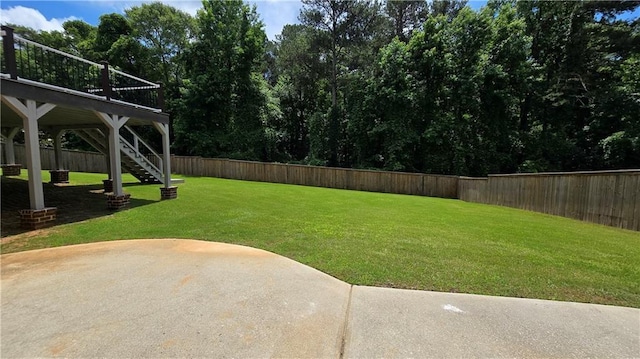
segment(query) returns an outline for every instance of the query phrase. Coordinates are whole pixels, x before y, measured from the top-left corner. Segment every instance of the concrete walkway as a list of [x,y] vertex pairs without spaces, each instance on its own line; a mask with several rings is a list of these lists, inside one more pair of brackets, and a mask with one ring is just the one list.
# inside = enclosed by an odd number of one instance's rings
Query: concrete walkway
[[1,358],[32,357],[212,357],[218,358],[279,357],[438,357],[613,357],[617,358],[640,357],[640,309],[536,300],[352,286],[304,265],[271,253],[242,246],[187,240],[136,240],[98,243],[1,255],[1,314],[0,351]]

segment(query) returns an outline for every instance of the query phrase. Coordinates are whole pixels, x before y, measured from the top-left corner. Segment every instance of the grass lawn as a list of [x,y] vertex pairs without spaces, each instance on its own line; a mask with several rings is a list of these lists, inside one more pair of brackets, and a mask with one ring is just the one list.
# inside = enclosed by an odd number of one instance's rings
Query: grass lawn
[[[125,190],[135,198],[152,202],[123,211],[80,222],[60,225],[44,231],[27,233],[3,239],[2,253],[31,249],[99,241],[138,238],[186,238],[233,243],[264,249],[291,258],[353,284],[597,303],[640,308],[640,233],[526,211],[446,199],[375,193],[196,177],[178,176],[187,180],[179,186],[178,199],[160,202],[159,185],[126,185]],[[70,173],[74,184],[101,184],[102,174]],[[125,182],[135,182],[133,177],[125,177]]]

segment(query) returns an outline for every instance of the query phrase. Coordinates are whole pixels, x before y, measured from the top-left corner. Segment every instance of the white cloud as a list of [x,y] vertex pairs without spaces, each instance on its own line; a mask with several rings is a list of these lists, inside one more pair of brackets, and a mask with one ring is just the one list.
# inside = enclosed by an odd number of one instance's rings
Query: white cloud
[[25,26],[38,30],[50,31],[55,30],[62,31],[62,25],[65,21],[78,19],[76,17],[58,18],[47,19],[42,13],[35,9],[21,6],[15,6],[7,9],[0,9],[0,23],[7,24],[13,24]]

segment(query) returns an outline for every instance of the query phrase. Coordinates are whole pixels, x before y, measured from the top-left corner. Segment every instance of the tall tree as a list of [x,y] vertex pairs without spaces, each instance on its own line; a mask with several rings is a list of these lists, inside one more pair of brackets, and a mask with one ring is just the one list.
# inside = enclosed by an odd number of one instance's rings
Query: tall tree
[[392,21],[393,25],[393,33],[402,41],[407,42],[414,30],[421,28],[429,13],[429,6],[426,0],[387,0],[385,8],[386,13]]
[[331,70],[331,97],[333,106],[337,107],[338,87],[338,69],[339,63],[342,58],[347,41],[347,29],[354,19],[350,14],[356,5],[355,1],[325,0],[303,0],[303,9],[301,10],[300,19],[302,24],[318,30],[317,34],[323,36],[322,41],[326,51]]
[[263,159],[265,155],[263,120],[267,98],[262,89],[265,81],[260,73],[266,37],[254,7],[250,7],[241,1],[224,1],[208,0],[203,2],[203,7],[197,14],[197,36],[184,55],[187,77],[185,84],[185,91],[175,124],[176,132],[175,146],[183,153],[207,156],[226,156],[249,159]]
[[130,24],[124,16],[116,13],[112,13],[110,14],[105,14],[100,16],[95,41],[95,49],[102,54],[106,54],[114,43],[122,36],[129,36],[132,34],[133,30]]
[[320,94],[324,86],[327,73],[327,64],[321,60],[322,54],[317,42],[318,38],[313,34],[316,30],[304,25],[285,25],[282,32],[278,37],[278,45],[276,65],[279,70],[279,77],[275,89],[279,100],[282,113],[282,123],[278,125],[278,130],[282,135],[282,150],[290,155],[293,160],[302,162],[309,154],[310,148],[309,135],[310,125],[315,112],[323,111],[325,98]]
[[[634,43],[633,26],[620,18],[621,14],[632,11],[640,6],[638,1],[618,2],[596,1],[572,2],[556,2],[532,1],[518,3],[518,10],[527,23],[527,30],[533,37],[532,58],[536,72],[531,87],[525,99],[522,114],[524,128],[529,128],[523,169],[546,170],[572,170],[604,167],[600,144],[611,144],[622,138],[617,133],[623,126],[621,120],[625,117],[622,113],[627,96],[617,88],[625,61],[639,51]],[[558,17],[565,20],[558,23]]]
[[346,162],[344,154],[340,149],[346,142],[344,135],[344,108],[339,102],[340,80],[343,74],[355,71],[373,57],[366,56],[367,49],[366,45],[374,40],[376,34],[373,30],[379,26],[382,18],[380,4],[376,2],[341,0],[303,0],[303,7],[300,14],[300,19],[303,24],[318,31],[314,32],[318,38],[320,47],[324,52],[323,56],[329,64],[330,74],[329,78],[331,98],[331,106],[326,113],[326,129],[329,152],[328,165],[333,166]]
[[71,20],[63,23],[63,27],[66,35],[71,39],[71,52],[83,58],[95,61],[99,61],[101,60],[96,52],[95,45],[97,33],[97,27],[91,25],[81,20]]
[[195,24],[193,18],[188,14],[175,8],[159,2],[154,2],[135,6],[126,10],[125,13],[132,27],[132,35],[146,47],[150,50],[153,61],[158,61],[157,65],[160,70],[160,79],[167,85],[178,84],[183,74],[181,63],[178,59],[193,37]]
[[107,60],[111,65],[131,74],[148,78],[151,71],[150,60],[150,53],[142,44],[133,37],[133,29],[129,21],[122,15],[115,13],[100,16],[100,22],[97,28],[94,49],[97,57],[103,60]]
[[[156,70],[148,74],[150,80],[163,82],[164,86],[166,111],[170,114],[171,141],[175,141],[175,133],[173,124],[178,104],[180,100],[180,88],[185,75],[184,62],[181,57],[189,42],[194,37],[195,27],[195,21],[192,16],[171,6],[158,2],[154,2],[135,6],[124,11],[132,27],[132,36],[148,50],[150,66]],[[161,139],[156,131],[138,129],[152,142],[158,143]]]
[[431,14],[435,16],[439,15],[443,15],[447,17],[450,21],[457,16],[460,11],[466,6],[468,0],[432,0],[430,6]]

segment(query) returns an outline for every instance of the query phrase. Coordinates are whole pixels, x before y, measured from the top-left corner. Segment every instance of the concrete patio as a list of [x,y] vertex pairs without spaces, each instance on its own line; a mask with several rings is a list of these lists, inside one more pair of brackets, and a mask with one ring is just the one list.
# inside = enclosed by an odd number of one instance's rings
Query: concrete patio
[[344,357],[600,357],[640,357],[640,309],[562,302],[352,286],[311,268],[272,253],[241,246],[190,240],[164,239],[105,242],[1,255],[1,330],[0,353],[3,358],[34,357],[293,357],[335,358]]

